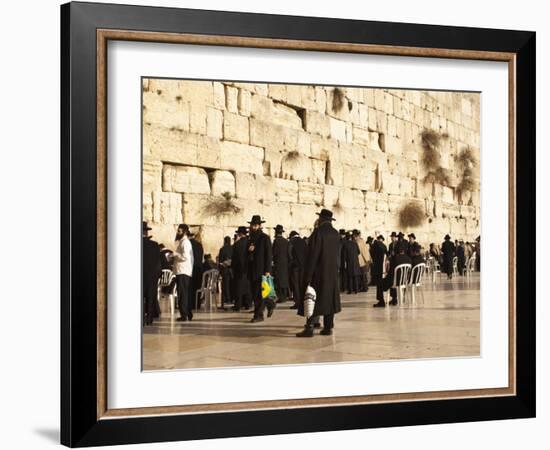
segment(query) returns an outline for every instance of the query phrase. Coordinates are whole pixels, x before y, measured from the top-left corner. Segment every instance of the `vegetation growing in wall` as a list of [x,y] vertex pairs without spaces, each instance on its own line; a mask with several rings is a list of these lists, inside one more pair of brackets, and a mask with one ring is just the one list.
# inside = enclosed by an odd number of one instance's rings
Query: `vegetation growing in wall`
[[208,215],[215,215],[236,214],[240,212],[241,208],[235,203],[233,195],[229,192],[225,192],[219,197],[209,198],[207,204],[204,209],[204,213]]
[[450,186],[452,183],[451,176],[448,170],[442,167],[441,163],[441,159],[439,151],[441,145],[441,141],[447,137],[433,130],[426,129],[421,134],[421,139],[423,150],[421,161],[427,173],[424,178],[424,182],[429,183],[437,183],[446,186]]
[[474,169],[477,163],[474,153],[468,145],[457,155],[456,160],[457,167],[461,172],[461,178],[456,188],[456,192],[458,197],[458,201],[462,204],[462,195],[467,191],[472,191],[476,189],[476,181],[474,175]]
[[399,212],[399,223],[402,228],[418,227],[422,225],[426,219],[426,215],[424,209],[420,203],[413,201],[411,201],[402,206]]
[[340,88],[334,88],[333,92],[332,93],[332,107],[333,111],[338,112],[342,109],[345,103],[345,96],[344,91]]

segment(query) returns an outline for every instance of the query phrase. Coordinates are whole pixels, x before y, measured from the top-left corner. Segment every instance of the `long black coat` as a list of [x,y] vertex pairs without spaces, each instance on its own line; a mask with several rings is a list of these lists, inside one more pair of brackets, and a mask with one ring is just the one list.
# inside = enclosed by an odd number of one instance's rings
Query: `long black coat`
[[143,285],[148,286],[157,282],[161,269],[161,257],[160,248],[157,242],[145,237],[143,239],[143,261],[142,265],[143,273]]
[[455,255],[455,246],[453,242],[449,240],[447,240],[442,243],[441,247],[441,251],[443,256],[443,272],[448,274],[452,274],[453,270],[453,266],[452,262]]
[[242,299],[243,296],[249,294],[249,286],[247,276],[248,252],[247,250],[248,246],[248,241],[246,237],[243,237],[233,244],[232,249],[231,269],[233,276],[233,294],[235,299]]
[[375,284],[382,280],[383,273],[383,269],[384,257],[388,252],[387,248],[385,244],[379,240],[374,240],[371,245],[371,250],[373,262],[372,271],[371,273],[373,282]]
[[252,252],[248,252],[248,276],[249,280],[256,280],[261,279],[262,275],[267,272],[271,272],[272,268],[272,245],[269,236],[262,231],[260,230],[251,233],[248,239],[247,252],[249,247],[252,243],[254,245],[254,249]]
[[402,264],[412,264],[411,258],[406,254],[401,254],[397,253],[390,260],[389,268],[385,278],[384,277],[383,284],[384,290],[389,289],[393,285],[395,270],[396,267]]
[[289,287],[289,243],[287,239],[281,236],[276,236],[272,245],[273,261],[273,274],[277,288],[284,289]]
[[353,240],[345,240],[343,244],[344,257],[347,276],[359,276],[361,273],[358,258],[360,251],[357,242]]
[[341,307],[338,276],[338,261],[340,245],[340,237],[337,230],[336,231],[330,222],[324,222],[317,227],[312,233],[308,241],[308,253],[304,277],[304,282],[305,286],[310,285],[315,289],[317,296],[313,315],[324,315],[337,313],[341,311]]
[[457,263],[459,271],[462,274],[465,264],[465,250],[463,245],[460,245],[456,247],[456,249]]
[[299,269],[303,270],[305,268],[305,264],[307,255],[307,244],[300,236],[291,238],[289,242],[290,264],[290,269]]

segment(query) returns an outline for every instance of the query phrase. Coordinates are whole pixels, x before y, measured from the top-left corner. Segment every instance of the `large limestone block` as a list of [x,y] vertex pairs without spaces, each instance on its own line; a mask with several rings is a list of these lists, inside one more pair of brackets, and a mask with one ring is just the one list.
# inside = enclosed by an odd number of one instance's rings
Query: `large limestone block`
[[238,105],[239,113],[244,116],[251,116],[251,92],[247,90],[240,89],[238,95]]
[[444,202],[453,203],[455,199],[454,198],[454,189],[451,188],[446,186],[442,186],[441,194],[441,198]]
[[283,102],[286,102],[286,85],[282,84],[269,84],[268,87],[268,96],[273,99],[276,100]]
[[206,105],[198,103],[190,103],[190,132],[205,135],[207,130],[207,114],[209,109]]
[[281,172],[282,178],[300,181],[309,181],[315,179],[313,168],[310,159],[299,154],[291,157],[287,154],[282,160],[281,165]]
[[348,230],[353,229],[357,229],[362,230],[366,228],[367,222],[367,213],[365,210],[355,209],[344,209],[344,224],[345,224],[344,228]]
[[381,89],[375,89],[374,92],[374,108],[380,111],[384,111],[385,109],[385,94],[383,90]]
[[210,186],[208,176],[205,170],[199,167],[177,166],[164,164],[162,172],[162,187],[165,192],[194,193],[201,194],[210,194]]
[[325,89],[321,87],[317,86],[316,88],[315,86],[315,106],[314,110],[318,112],[323,113],[326,111],[326,106],[327,98]]
[[236,195],[238,198],[249,199],[256,199],[256,177],[254,174],[237,171],[235,174]]
[[401,176],[400,179],[400,194],[404,196],[410,197],[414,196],[415,192],[415,184],[412,179],[405,176]]
[[211,190],[212,195],[221,195],[227,192],[233,196],[234,196],[236,192],[235,185],[235,176],[230,171],[224,171],[218,170],[210,173],[209,175]]
[[404,141],[401,139],[394,136],[390,136],[386,135],[384,141],[385,148],[385,152],[396,155],[402,155],[405,150]]
[[326,162],[326,180],[327,184],[332,185],[339,186],[343,186],[344,174],[344,165],[339,161],[334,159],[330,159],[330,160]]
[[322,184],[326,183],[326,171],[327,163],[324,161],[314,159],[310,159],[312,170],[312,174],[311,181],[315,183]]
[[162,182],[162,163],[156,158],[144,154],[143,160],[142,173],[143,191],[145,192],[160,191]]
[[266,147],[263,165],[264,165],[264,175],[275,177],[279,177],[283,176],[281,167],[283,159],[286,153],[275,148],[270,147]]
[[357,167],[365,167],[366,163],[365,149],[361,146],[340,142],[339,149],[340,147],[340,161],[346,164]]
[[330,132],[330,137],[342,141],[346,141],[346,122],[331,117],[329,118]]
[[306,228],[313,229],[313,225],[318,217],[315,213],[319,212],[319,207],[314,205],[294,204],[290,204],[290,222],[294,228]]
[[[290,218],[291,203],[283,203],[275,201],[264,201],[260,206],[259,213],[265,221],[264,227],[273,229],[278,224],[282,224],[288,233],[289,227],[294,226]],[[268,233],[273,241],[274,234],[271,229]]]
[[302,99],[301,86],[299,85],[287,85],[286,93],[287,101],[288,104],[293,105],[298,107],[302,107]]
[[226,110],[232,113],[238,113],[238,88],[231,86],[226,85],[225,88]]
[[195,80],[151,79],[149,83],[150,88],[149,91],[154,92],[165,97],[166,99],[192,103],[196,104],[211,105],[213,102],[213,83],[210,81]]
[[343,164],[343,169],[344,173],[343,180],[343,186],[363,190],[373,190],[375,186],[374,185],[374,172],[366,167]]
[[223,135],[225,140],[227,140],[247,144],[249,143],[249,125],[248,118],[237,114],[227,112],[224,114],[223,129]]
[[338,200],[340,189],[339,187],[324,184],[323,187],[323,203],[324,207],[330,210],[338,203]]
[[[366,212],[365,231],[367,234],[371,234],[374,238],[376,232],[384,232],[386,221],[386,213],[379,211],[370,211],[370,210]],[[386,244],[389,244],[389,240],[388,233],[386,233]]]
[[302,128],[302,122],[296,111],[288,106],[280,103],[275,103],[267,97],[256,95],[252,95],[251,104],[251,116],[257,119],[290,128],[301,130]]
[[317,206],[321,205],[323,201],[323,185],[307,182],[298,182],[298,202],[304,204],[313,204]]
[[275,197],[277,201],[282,202],[294,203],[298,202],[298,182],[291,180],[287,180],[279,178],[273,178],[274,187],[275,193]]
[[171,129],[177,129],[187,131],[189,130],[189,119],[190,112],[189,107],[189,103],[185,101],[179,101],[174,98],[167,99],[165,96],[159,95],[155,92],[143,92],[143,124],[159,125]]
[[[304,119],[304,129],[308,132],[318,134],[324,137],[328,137],[330,133],[331,129],[329,117],[323,114],[314,111],[310,111],[306,110],[303,115]],[[344,132],[345,134],[345,127]]]
[[400,180],[398,175],[395,175],[387,171],[380,172],[381,182],[381,192],[398,195],[400,194]]
[[153,218],[153,193],[149,191],[144,190],[142,198],[142,210],[143,220],[145,221],[152,222]]
[[328,147],[333,146],[337,149],[338,145],[337,141],[334,141],[327,139],[315,134],[310,134],[310,149],[311,157],[320,160],[326,161],[329,157],[329,152]]
[[152,193],[153,205],[153,222],[165,224],[178,224],[182,222],[182,196],[181,194],[166,192],[157,192]]
[[263,174],[263,169],[264,149],[259,147],[227,141],[222,141],[220,144],[220,165],[222,169],[247,172],[254,173],[259,175]]
[[276,190],[274,178],[259,175],[255,177],[256,185],[256,200],[262,201],[271,200],[275,199]]
[[213,106],[218,109],[222,109],[221,110],[225,109],[225,88],[223,84],[219,82],[213,82]]
[[338,204],[345,208],[364,209],[364,196],[362,191],[357,189],[345,188],[341,188],[339,195]]
[[213,108],[208,108],[207,115],[207,136],[217,139],[223,139],[223,114],[220,110]]

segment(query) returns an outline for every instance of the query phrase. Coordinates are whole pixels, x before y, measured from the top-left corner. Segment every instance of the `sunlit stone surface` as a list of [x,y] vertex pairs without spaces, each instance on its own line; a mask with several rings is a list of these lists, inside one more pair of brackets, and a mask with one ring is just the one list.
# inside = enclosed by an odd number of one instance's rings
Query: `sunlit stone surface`
[[474,274],[470,281],[458,276],[451,281],[438,276],[435,285],[428,281],[424,287],[425,301],[422,305],[420,294],[417,298],[417,306],[374,308],[375,290],[372,286],[367,294],[343,295],[343,310],[335,318],[335,333],[331,336],[316,335],[312,338],[296,338],[295,333],[301,330],[304,322],[290,307],[291,302],[279,304],[273,316],[262,323],[247,323],[252,316],[249,312],[235,312],[219,310],[213,313],[198,311],[192,322],[180,323],[171,318],[166,300],[161,303],[162,317],[151,326],[145,327],[143,338],[143,370],[154,370],[287,364],[319,363],[330,362],[480,356],[480,305],[479,274]]

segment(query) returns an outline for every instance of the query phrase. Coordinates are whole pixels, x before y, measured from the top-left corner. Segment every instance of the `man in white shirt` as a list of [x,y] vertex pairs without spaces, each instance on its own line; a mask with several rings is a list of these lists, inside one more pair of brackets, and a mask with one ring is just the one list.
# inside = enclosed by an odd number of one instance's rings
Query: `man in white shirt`
[[180,316],[176,321],[183,321],[192,320],[193,315],[190,307],[192,299],[189,298],[189,290],[193,269],[193,255],[192,246],[189,237],[189,227],[185,224],[180,224],[177,229],[175,241],[176,241],[176,248],[173,255],[173,270],[176,276],[176,282],[178,301]]

